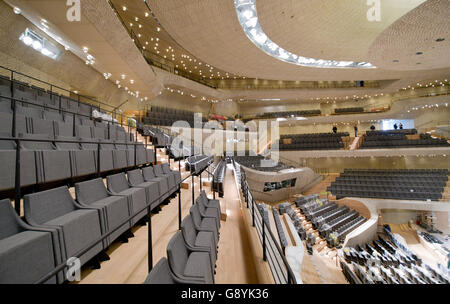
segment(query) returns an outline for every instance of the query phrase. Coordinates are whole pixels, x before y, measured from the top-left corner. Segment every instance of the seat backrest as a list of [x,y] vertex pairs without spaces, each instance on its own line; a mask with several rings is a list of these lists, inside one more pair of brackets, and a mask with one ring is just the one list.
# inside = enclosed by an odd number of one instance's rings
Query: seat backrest
[[202,219],[201,216],[199,209],[197,204],[194,204],[190,209],[190,215],[194,224],[194,225],[196,228],[196,229],[201,226]]
[[0,97],[0,112],[12,113],[11,101],[9,99],[3,98]]
[[83,138],[83,139],[87,139],[92,138],[92,136],[91,127],[87,126],[77,125],[75,127],[75,133],[76,137]]
[[195,242],[197,235],[197,231],[196,231],[194,223],[191,216],[187,215],[183,220],[181,224],[181,228],[183,235],[184,239],[188,245],[193,247],[195,246]]
[[27,195],[24,196],[24,211],[25,217],[28,223],[33,224],[35,223],[39,225],[73,211],[77,208],[76,207],[67,187],[66,185],[58,188]]
[[30,107],[26,107],[18,105],[16,105],[16,113],[19,114],[23,115],[27,117],[38,118],[42,119],[43,117],[43,110]]
[[131,185],[137,185],[141,184],[145,182],[144,178],[140,169],[136,169],[127,172],[128,180]]
[[146,167],[142,168],[142,170],[143,176],[146,182],[147,181],[148,181],[155,178],[156,177],[154,173],[153,167]]
[[5,199],[0,201],[0,240],[4,239],[8,237],[21,232],[24,230],[19,224],[20,219],[18,218],[17,214],[12,207],[10,199]]
[[167,173],[165,174],[171,173],[170,167],[168,163],[165,163],[161,165],[161,166],[163,173]]
[[94,127],[95,125],[94,126],[94,121],[93,121],[90,119],[85,117],[81,117],[81,119],[80,120],[82,125],[85,126]]
[[[23,140],[25,141],[21,141],[21,144],[24,149],[33,150],[55,150],[55,146],[54,148],[52,141],[29,141]],[[46,134],[27,134],[19,133],[19,138],[27,139],[42,140],[53,140],[53,138]]]
[[154,172],[157,177],[165,175],[164,174],[164,173],[162,169],[161,165],[155,165],[154,168]]
[[73,125],[69,123],[59,122],[61,121],[55,121],[54,124],[55,135],[59,136],[72,137],[73,135]]
[[54,133],[53,121],[47,120],[36,118],[31,118],[31,132],[29,133],[38,134],[46,134],[53,138],[54,138],[55,131]]
[[[79,143],[73,142],[55,142],[55,147],[56,145],[57,150],[80,150],[80,146]],[[56,135],[56,140],[62,140],[75,141],[78,139],[74,137],[57,136]]]
[[104,128],[98,127],[94,127],[93,130],[93,138],[100,139],[106,139],[106,131],[108,131]]
[[102,178],[98,178],[91,180],[87,181],[78,183],[75,184],[75,189],[76,197],[77,201],[83,204],[87,205],[97,201],[108,197],[108,194]]
[[107,186],[110,191],[114,193],[119,193],[130,188],[128,182],[126,178],[125,173],[118,173],[118,174],[107,176]]
[[58,121],[62,122],[63,121],[63,117],[60,113],[52,111],[44,111],[44,116],[46,120],[54,121]]
[[176,283],[171,272],[167,259],[163,256],[153,268],[147,277],[144,283],[145,284],[174,284]]
[[184,272],[184,269],[187,263],[189,255],[189,252],[185,245],[182,234],[179,230],[170,240],[167,247],[167,255],[170,267],[174,274],[177,275],[182,276]]

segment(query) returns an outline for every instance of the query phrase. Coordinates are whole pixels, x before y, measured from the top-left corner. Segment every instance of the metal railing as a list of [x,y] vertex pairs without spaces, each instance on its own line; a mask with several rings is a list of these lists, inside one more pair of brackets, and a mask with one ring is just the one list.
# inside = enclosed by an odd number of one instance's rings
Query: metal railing
[[249,209],[252,219],[252,226],[256,229],[262,245],[263,255],[263,260],[268,262],[275,284],[297,284],[295,276],[285,256],[284,252],[281,248],[270,228],[270,224],[265,221],[264,217],[258,208],[258,205],[255,200],[249,187],[245,176],[245,172],[240,172],[240,168],[235,164],[237,171],[237,175],[241,177],[238,179],[244,199],[246,203],[246,208]]

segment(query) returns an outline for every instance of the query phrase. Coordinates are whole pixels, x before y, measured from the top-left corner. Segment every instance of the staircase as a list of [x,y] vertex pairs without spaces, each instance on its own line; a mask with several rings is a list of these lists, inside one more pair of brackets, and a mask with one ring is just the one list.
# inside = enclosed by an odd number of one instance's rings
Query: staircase
[[326,198],[326,195],[321,194],[325,192],[326,192],[327,187],[331,186],[331,183],[334,182],[339,175],[338,173],[331,173],[325,177],[322,181],[307,191],[302,194],[307,195],[309,195],[318,193],[320,198]]
[[446,201],[446,202],[450,201],[450,181],[448,181],[446,185],[442,194],[442,199],[439,201]]

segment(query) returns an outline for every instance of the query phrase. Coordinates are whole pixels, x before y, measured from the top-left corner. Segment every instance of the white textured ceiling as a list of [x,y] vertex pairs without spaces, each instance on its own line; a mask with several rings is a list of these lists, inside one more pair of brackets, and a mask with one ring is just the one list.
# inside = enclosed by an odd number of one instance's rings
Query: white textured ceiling
[[[256,78],[287,80],[367,80],[400,79],[395,88],[423,79],[450,75],[450,62],[448,54],[438,57],[440,70],[429,70],[424,63],[420,71],[416,71],[415,62],[413,71],[399,71],[392,68],[392,58],[378,55],[381,50],[371,49],[371,41],[377,41],[377,36],[389,30],[392,23],[396,25],[396,18],[400,18],[427,15],[427,19],[432,18],[433,11],[423,4],[413,9],[421,1],[409,1],[411,12],[404,5],[405,1],[382,1],[382,16],[388,19],[378,24],[370,24],[365,18],[365,11],[360,7],[363,1],[281,0],[275,1],[257,0],[257,8],[261,24],[265,32],[284,48],[299,54],[316,58],[358,60],[371,62],[373,58],[382,68],[368,70],[328,69],[305,68],[280,61],[263,53],[247,38],[238,21],[233,1],[215,0],[201,1],[165,0],[148,3],[162,25],[177,42],[197,57],[227,71]],[[420,17],[413,17],[414,23],[402,27],[402,35],[398,39],[417,40],[417,47],[422,46],[423,50],[428,43],[423,35],[429,35],[428,31],[423,32],[416,30],[424,26]],[[436,8],[448,12],[448,1],[428,0]],[[377,46],[383,48],[403,48],[391,42]],[[431,55],[424,53],[423,58]],[[284,16],[279,16],[284,9]],[[436,48],[443,47],[436,44]],[[448,25],[446,29],[448,35]]]

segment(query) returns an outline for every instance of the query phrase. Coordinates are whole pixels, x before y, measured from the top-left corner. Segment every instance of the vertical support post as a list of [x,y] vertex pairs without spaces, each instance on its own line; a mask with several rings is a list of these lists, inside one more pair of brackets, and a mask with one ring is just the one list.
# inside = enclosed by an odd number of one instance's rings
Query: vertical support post
[[156,165],[158,161],[157,160],[157,149],[155,145],[154,147],[154,156],[155,162],[154,160],[154,165]]
[[181,208],[181,184],[178,189],[178,216],[179,230],[181,230],[182,213]]
[[252,198],[252,226],[255,227],[255,202]]
[[20,170],[21,166],[20,159],[20,141],[21,140],[17,139],[15,140],[16,146],[16,156],[15,177],[15,199],[14,206],[17,213],[20,217],[21,208],[20,204],[21,196],[21,181]]
[[200,191],[202,191],[202,173],[204,172],[202,172],[199,177],[200,181]]
[[75,122],[76,116],[74,112],[73,115],[73,127],[72,125],[73,129],[73,135],[75,138],[76,134],[76,126]]
[[151,209],[150,205],[147,209],[148,228],[148,272],[150,272],[152,270],[153,266],[153,260],[152,241],[152,228],[151,213]]
[[100,177],[101,175],[101,158],[100,153],[101,155],[100,148],[100,140],[97,145],[97,177]]
[[137,164],[137,146],[135,142],[134,144],[134,165],[136,168]]
[[266,250],[266,242],[265,221],[263,215],[262,217],[262,230],[263,246],[263,260],[266,261],[267,261]]
[[192,191],[192,205],[194,205],[195,200],[194,195],[195,197],[194,192],[194,175],[191,175],[191,179]]

